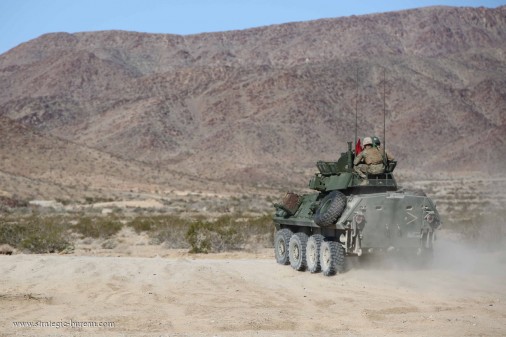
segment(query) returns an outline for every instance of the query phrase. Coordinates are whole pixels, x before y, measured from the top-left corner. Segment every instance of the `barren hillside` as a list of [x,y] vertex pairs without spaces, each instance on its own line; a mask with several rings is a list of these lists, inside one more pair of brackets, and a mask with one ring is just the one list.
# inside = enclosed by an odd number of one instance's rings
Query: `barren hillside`
[[81,197],[105,196],[122,199],[141,193],[146,195],[166,194],[173,190],[184,190],[191,186],[205,186],[209,189],[234,190],[234,186],[229,186],[172,171],[165,168],[151,166],[138,161],[122,159],[116,156],[87,147],[70,141],[34,131],[30,128],[8,119],[0,117],[0,133],[2,137],[0,144],[0,157],[1,161],[0,178],[0,195],[10,195],[33,198],[56,198],[66,200],[74,200]]
[[[354,139],[355,106],[358,107],[359,137],[372,134],[383,135],[383,89],[386,102],[387,147],[399,158],[398,172],[460,172],[484,170],[488,173],[501,173],[506,162],[506,6],[494,9],[434,7],[406,11],[284,24],[245,30],[184,36],[116,31],[46,34],[0,55],[0,111],[2,130],[0,170],[11,179],[40,179],[66,187],[77,185],[74,180],[97,181],[96,176],[108,176],[96,188],[111,184],[107,179],[121,179],[132,185],[156,185],[162,189],[178,188],[189,181],[177,178],[159,179],[160,171],[222,182],[265,185],[295,183],[303,186],[317,159],[332,160],[346,148],[346,141]],[[19,123],[25,126],[26,133],[37,135],[37,143],[50,145],[36,147],[36,153],[27,153],[22,143],[25,132],[11,133]],[[72,144],[73,165],[60,158],[69,156],[62,144]],[[106,167],[123,167],[115,176]],[[47,167],[46,162],[60,162],[58,169]],[[93,163],[100,163],[98,173],[93,167]],[[19,160],[21,155],[33,165]],[[5,187],[6,192],[13,192],[14,187]]]

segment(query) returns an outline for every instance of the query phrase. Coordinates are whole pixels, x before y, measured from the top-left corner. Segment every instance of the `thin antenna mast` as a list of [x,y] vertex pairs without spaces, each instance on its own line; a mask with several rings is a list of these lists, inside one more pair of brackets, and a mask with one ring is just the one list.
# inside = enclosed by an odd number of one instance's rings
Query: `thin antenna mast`
[[355,80],[355,146],[357,143],[357,137],[358,119],[358,65],[357,67],[357,74]]
[[[385,69],[383,66],[383,120],[384,124],[383,140],[383,145],[384,155],[385,153],[384,159],[386,156],[386,97],[385,99],[386,93],[386,82],[385,73]],[[386,167],[386,162],[385,165]]]
[[357,138],[358,120],[358,88],[359,84],[358,80],[359,70],[358,72],[358,67],[357,65],[356,72],[356,88],[355,107],[355,141],[354,143],[356,147],[357,142]]

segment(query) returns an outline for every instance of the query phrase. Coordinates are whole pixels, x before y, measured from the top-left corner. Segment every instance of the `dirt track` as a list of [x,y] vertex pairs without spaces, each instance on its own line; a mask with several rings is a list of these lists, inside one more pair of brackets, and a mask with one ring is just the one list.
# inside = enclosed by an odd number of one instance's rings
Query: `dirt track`
[[[463,263],[461,258],[444,259],[431,269],[415,270],[389,262],[367,267],[357,266],[345,273],[334,277],[297,272],[289,267],[275,264],[269,250],[256,255],[240,253],[194,257],[184,254],[153,258],[33,255],[0,256],[0,336],[58,336],[62,335],[133,336],[426,336],[506,336],[506,257],[505,253],[484,255]],[[114,322],[115,327],[77,327],[71,328],[41,327],[14,327],[12,322],[21,321],[70,322]]]

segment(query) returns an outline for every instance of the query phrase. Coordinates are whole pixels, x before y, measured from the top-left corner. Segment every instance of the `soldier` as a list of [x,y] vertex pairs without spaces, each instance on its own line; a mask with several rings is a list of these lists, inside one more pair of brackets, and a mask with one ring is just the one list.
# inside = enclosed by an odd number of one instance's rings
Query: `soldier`
[[[354,170],[364,181],[363,184],[367,184],[367,174],[379,174],[384,173],[385,169],[384,161],[384,150],[379,147],[375,147],[371,138],[372,137],[365,137],[363,143],[365,149],[355,157],[354,164],[355,165]],[[387,157],[385,159],[392,160],[394,158],[387,153]],[[378,143],[379,143],[379,139],[375,137]]]
[[381,144],[379,137],[375,136],[373,136],[371,137],[372,141],[374,147],[379,147]]
[[[381,154],[384,155],[385,152],[384,151],[381,146],[381,143],[379,137],[375,136],[371,137],[373,145],[373,147],[375,147],[379,149]],[[394,158],[387,150],[386,153],[386,157],[387,161],[393,161],[394,159]]]

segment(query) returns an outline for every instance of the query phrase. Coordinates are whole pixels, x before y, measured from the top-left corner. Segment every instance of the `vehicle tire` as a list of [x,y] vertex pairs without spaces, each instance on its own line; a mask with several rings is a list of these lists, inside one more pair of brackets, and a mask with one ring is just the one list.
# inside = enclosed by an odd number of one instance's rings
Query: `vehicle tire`
[[301,271],[305,270],[307,266],[306,257],[306,247],[308,239],[307,234],[298,232],[292,235],[289,242],[289,258],[291,266],[296,270]]
[[346,196],[342,192],[338,191],[332,191],[326,196],[322,199],[320,206],[317,210],[314,216],[314,222],[318,225],[323,227],[327,227],[335,223],[343,211],[346,205]]
[[285,228],[277,231],[274,240],[274,244],[275,256],[277,263],[284,265],[289,265],[289,243],[290,239],[293,234],[291,230]]
[[306,248],[306,253],[307,269],[312,273],[316,273],[321,271],[320,260],[320,250],[321,244],[324,239],[323,235],[317,234],[313,234],[315,235],[310,236],[307,243]]
[[345,254],[344,249],[341,244],[333,241],[325,241],[321,244],[320,253],[320,262],[322,271],[325,276],[331,276],[344,271],[345,265],[344,266],[345,258]]

